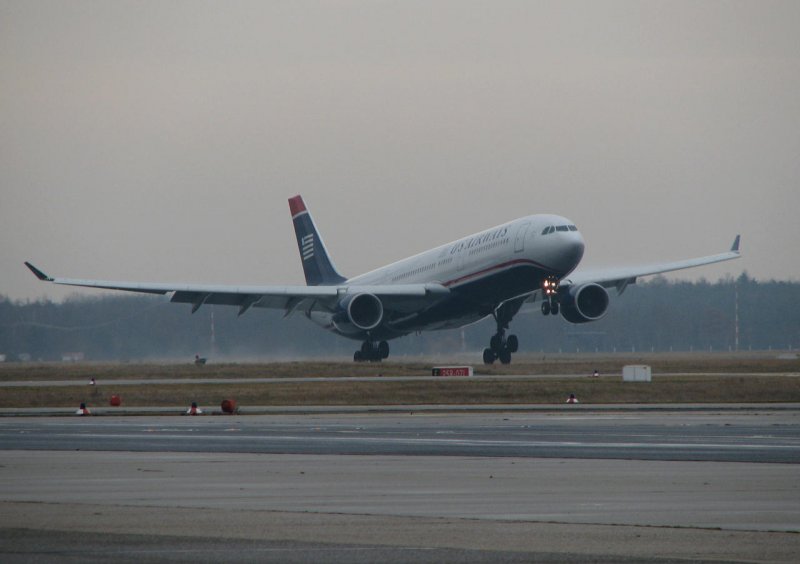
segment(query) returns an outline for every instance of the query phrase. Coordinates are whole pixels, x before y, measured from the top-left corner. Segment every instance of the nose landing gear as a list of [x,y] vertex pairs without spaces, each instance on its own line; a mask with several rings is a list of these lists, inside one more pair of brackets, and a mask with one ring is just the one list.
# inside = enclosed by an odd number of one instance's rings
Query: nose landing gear
[[559,311],[559,304],[553,297],[549,300],[543,301],[541,308],[543,315],[558,315]]
[[551,276],[544,279],[542,283],[542,288],[544,299],[541,307],[543,315],[558,315],[559,311],[558,293],[559,283],[557,278]]

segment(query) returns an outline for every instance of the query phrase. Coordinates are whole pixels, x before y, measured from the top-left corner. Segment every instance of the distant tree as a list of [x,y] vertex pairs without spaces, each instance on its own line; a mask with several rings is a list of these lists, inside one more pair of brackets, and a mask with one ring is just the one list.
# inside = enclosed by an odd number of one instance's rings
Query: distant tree
[[[46,300],[13,302],[0,295],[0,353],[10,358],[25,352],[35,359],[56,360],[65,352],[83,352],[89,360],[192,358],[196,355],[235,359],[272,357],[285,359],[335,355],[346,360],[359,344],[315,327],[299,313],[284,319],[282,312],[254,308],[239,318],[236,308],[205,306],[192,315],[189,306],[171,303],[163,297],[116,294],[95,297],[73,296],[58,304]],[[522,352],[589,351],[650,351],[726,350],[735,346],[736,305],[738,300],[739,349],[800,348],[800,282],[756,281],[745,272],[735,279],[729,276],[716,282],[670,282],[662,277],[629,286],[622,297],[612,291],[608,314],[597,322],[574,325],[560,317],[542,316],[536,305],[524,307],[511,323],[511,332],[519,336]],[[479,351],[486,347],[495,324],[490,318],[462,329],[415,334],[392,342],[392,356],[428,354],[446,355],[448,351]],[[214,343],[211,338],[211,312],[214,316]]]

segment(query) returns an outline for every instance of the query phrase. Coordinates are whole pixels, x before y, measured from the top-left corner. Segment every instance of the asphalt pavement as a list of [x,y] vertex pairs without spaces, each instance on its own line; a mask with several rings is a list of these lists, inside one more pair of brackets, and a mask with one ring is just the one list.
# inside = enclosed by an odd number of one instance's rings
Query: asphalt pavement
[[370,407],[339,413],[279,413],[245,416],[0,417],[0,558],[5,562],[118,561],[417,562],[730,562],[795,562],[800,546],[800,408],[786,405],[586,409],[582,406],[558,406],[549,410],[440,410],[370,411]]

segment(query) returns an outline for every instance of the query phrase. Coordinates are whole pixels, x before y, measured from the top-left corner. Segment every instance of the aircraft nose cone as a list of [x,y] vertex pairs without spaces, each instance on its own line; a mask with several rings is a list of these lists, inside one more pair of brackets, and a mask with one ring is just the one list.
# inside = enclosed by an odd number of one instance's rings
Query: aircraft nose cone
[[585,246],[582,236],[578,233],[569,233],[564,236],[570,240],[565,242],[564,249],[560,266],[565,273],[574,269],[583,257]]
[[562,276],[574,270],[583,257],[585,247],[583,238],[579,232],[570,232],[568,233],[558,233],[559,241],[557,254],[553,258],[551,262],[552,267]]

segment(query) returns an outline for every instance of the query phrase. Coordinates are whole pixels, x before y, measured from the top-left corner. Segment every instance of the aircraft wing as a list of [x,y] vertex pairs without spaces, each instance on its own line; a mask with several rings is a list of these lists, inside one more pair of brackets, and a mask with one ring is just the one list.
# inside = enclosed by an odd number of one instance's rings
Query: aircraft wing
[[192,304],[192,314],[204,304],[239,306],[239,316],[252,307],[283,309],[287,316],[303,304],[320,303],[333,309],[340,300],[349,295],[367,293],[377,295],[389,307],[395,306],[399,310],[420,305],[428,305],[449,293],[449,289],[436,283],[395,285],[349,285],[345,282],[337,285],[311,286],[292,285],[278,286],[245,286],[151,283],[91,280],[50,277],[30,263],[25,261],[26,266],[41,280],[56,284],[165,295],[172,294],[171,302]]
[[578,286],[588,283],[595,283],[607,288],[616,287],[620,294],[624,291],[628,284],[634,284],[638,277],[675,271],[730,260],[740,258],[740,236],[737,235],[731,248],[728,252],[702,257],[670,262],[636,266],[578,269],[561,281],[560,287]]

